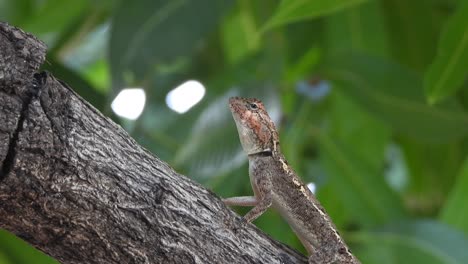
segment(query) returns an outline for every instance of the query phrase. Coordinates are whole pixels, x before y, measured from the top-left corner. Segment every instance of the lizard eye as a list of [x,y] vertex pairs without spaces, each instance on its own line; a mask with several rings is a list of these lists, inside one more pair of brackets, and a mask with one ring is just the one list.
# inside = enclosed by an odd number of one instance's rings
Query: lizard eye
[[254,110],[258,109],[258,105],[255,103],[250,103],[249,105],[250,109]]

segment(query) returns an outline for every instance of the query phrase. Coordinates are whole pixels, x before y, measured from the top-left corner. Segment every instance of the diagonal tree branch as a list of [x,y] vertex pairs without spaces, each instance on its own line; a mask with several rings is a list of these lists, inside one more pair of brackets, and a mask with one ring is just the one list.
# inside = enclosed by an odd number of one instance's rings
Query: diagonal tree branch
[[0,227],[10,231],[62,263],[306,263],[305,258],[293,250],[273,240],[229,210],[218,197],[198,184],[174,171],[165,163],[141,147],[120,127],[104,116],[81,98],[66,85],[48,73],[36,73],[45,58],[45,45],[34,37],[5,23],[0,24]]

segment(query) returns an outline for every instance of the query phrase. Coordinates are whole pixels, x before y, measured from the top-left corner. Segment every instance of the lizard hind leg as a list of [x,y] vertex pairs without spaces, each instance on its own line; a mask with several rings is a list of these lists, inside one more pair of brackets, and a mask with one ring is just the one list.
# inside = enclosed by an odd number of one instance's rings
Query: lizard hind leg
[[296,235],[301,242],[303,246],[306,250],[308,252],[309,256],[314,254],[315,250],[314,251],[314,246],[304,238],[300,236],[297,232],[296,233],[295,231]]
[[295,232],[298,238],[301,242],[304,248],[305,248],[309,255],[308,262],[308,264],[323,264],[323,262],[317,262],[318,259],[316,255],[316,251],[313,245],[306,239],[302,237],[301,236],[301,235],[296,232]]

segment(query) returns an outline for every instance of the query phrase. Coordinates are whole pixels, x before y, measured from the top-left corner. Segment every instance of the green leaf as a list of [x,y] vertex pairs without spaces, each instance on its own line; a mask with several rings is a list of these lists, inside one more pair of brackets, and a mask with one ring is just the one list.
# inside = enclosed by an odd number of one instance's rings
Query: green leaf
[[108,92],[110,88],[110,84],[109,67],[107,60],[101,59],[96,61],[84,69],[83,76],[93,85],[95,89],[104,94]]
[[0,247],[4,253],[12,263],[23,263],[46,264],[58,264],[58,262],[40,251],[36,249],[22,240],[16,237],[12,234],[4,230],[0,229]]
[[436,57],[425,74],[425,85],[428,102],[432,104],[439,102],[444,99],[453,94],[461,87],[468,75],[468,2],[462,0],[458,9],[445,26],[444,31],[439,41],[438,52]]
[[4,254],[0,249],[0,264],[13,264],[6,255],[7,254]]
[[371,232],[358,232],[350,235],[348,241],[359,244],[354,251],[360,260],[364,263],[381,263],[416,264],[420,263],[429,264],[460,264],[465,263],[468,259],[468,239],[463,234],[444,225],[438,222],[426,220],[420,220],[420,221],[404,222],[392,225],[379,231]]
[[[354,152],[360,159],[364,161],[374,170],[379,170],[384,167],[385,150],[390,140],[390,130],[388,126],[380,120],[376,119],[349,98],[343,95],[339,90],[335,90],[331,95],[330,123],[329,127],[330,133],[333,137],[338,139],[354,150]],[[352,116],[352,118],[347,117]]]
[[292,85],[298,81],[304,78],[308,78],[313,68],[318,64],[321,53],[320,49],[316,47],[311,47],[308,51],[301,56],[299,60],[289,67],[288,68],[284,78],[286,82]]
[[329,55],[338,51],[351,50],[355,50],[364,51],[375,55],[388,56],[388,34],[385,28],[383,14],[380,1],[369,1],[360,5],[354,6],[335,13],[325,18],[326,30],[326,46]]
[[325,133],[320,133],[319,138],[322,162],[327,171],[332,183],[336,189],[347,211],[364,226],[374,226],[395,219],[402,218],[405,214],[399,199],[386,183],[382,172],[375,170],[370,166],[360,156],[356,151],[345,144],[331,138]]
[[86,0],[69,1],[53,0],[48,0],[46,1],[42,1],[37,7],[32,15],[27,17],[21,26],[23,30],[36,34],[57,33],[64,29],[69,25],[84,12],[90,2]]
[[457,180],[452,190],[442,211],[440,216],[441,220],[447,223],[464,231],[468,235],[468,173],[468,156],[460,170]]
[[468,115],[455,103],[436,106],[427,106],[423,94],[422,81],[418,76],[394,63],[359,53],[343,53],[328,62],[325,66],[323,72],[324,76],[338,85],[342,92],[357,102],[378,118],[386,122],[396,131],[419,141],[436,142],[446,142],[461,138],[467,135],[468,129]]
[[464,147],[460,141],[455,141],[448,144],[428,144],[400,136],[397,143],[402,149],[408,174],[408,179],[405,191],[405,196],[409,207],[420,214],[433,216],[437,214],[440,209],[441,200],[444,200],[453,185],[459,169],[467,154],[468,148]]
[[337,226],[339,230],[347,226],[350,221],[351,216],[346,209],[345,203],[339,198],[341,198],[337,189],[338,188],[333,188],[332,184],[326,184],[320,186],[315,194],[333,221],[333,223]]
[[260,40],[257,25],[256,27],[255,22],[250,5],[247,1],[240,1],[240,8],[234,15],[228,16],[223,26],[222,33],[224,50],[228,59],[231,64],[234,64],[241,60],[246,56],[255,51],[260,47]]
[[122,85],[124,75],[140,80],[145,79],[154,73],[155,67],[159,64],[168,64],[191,54],[201,43],[206,34],[211,32],[216,28],[221,17],[231,5],[232,0],[213,1],[207,0],[176,0],[172,1],[152,0],[143,0],[129,4],[123,1],[116,10],[113,20],[110,42],[110,58],[113,81],[118,85]]
[[302,20],[310,19],[325,15],[365,2],[366,0],[318,0],[314,1],[304,0],[283,0],[271,18],[267,22],[263,28],[263,30],[271,29],[271,28]]
[[434,1],[420,0],[381,0],[381,8],[385,22],[385,30],[389,37],[388,45],[394,58],[400,63],[413,69],[419,72],[423,72],[430,63],[436,52],[438,32],[437,18],[434,14]]
[[29,18],[33,13],[35,2],[34,0],[20,0],[12,1],[0,0],[0,20],[5,21],[13,25],[19,25],[25,20]]

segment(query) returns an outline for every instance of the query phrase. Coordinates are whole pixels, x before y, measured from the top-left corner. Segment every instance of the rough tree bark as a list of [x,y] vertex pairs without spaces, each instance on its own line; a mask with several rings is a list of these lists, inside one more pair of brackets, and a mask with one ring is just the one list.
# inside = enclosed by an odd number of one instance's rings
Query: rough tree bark
[[0,226],[22,238],[42,251],[63,263],[306,263],[305,258],[293,250],[271,239],[253,226],[248,224],[226,207],[217,196],[191,180],[175,172],[165,163],[141,147],[121,128],[82,99],[65,84],[48,73],[36,73],[45,58],[46,46],[34,37],[5,23],[0,24]]

